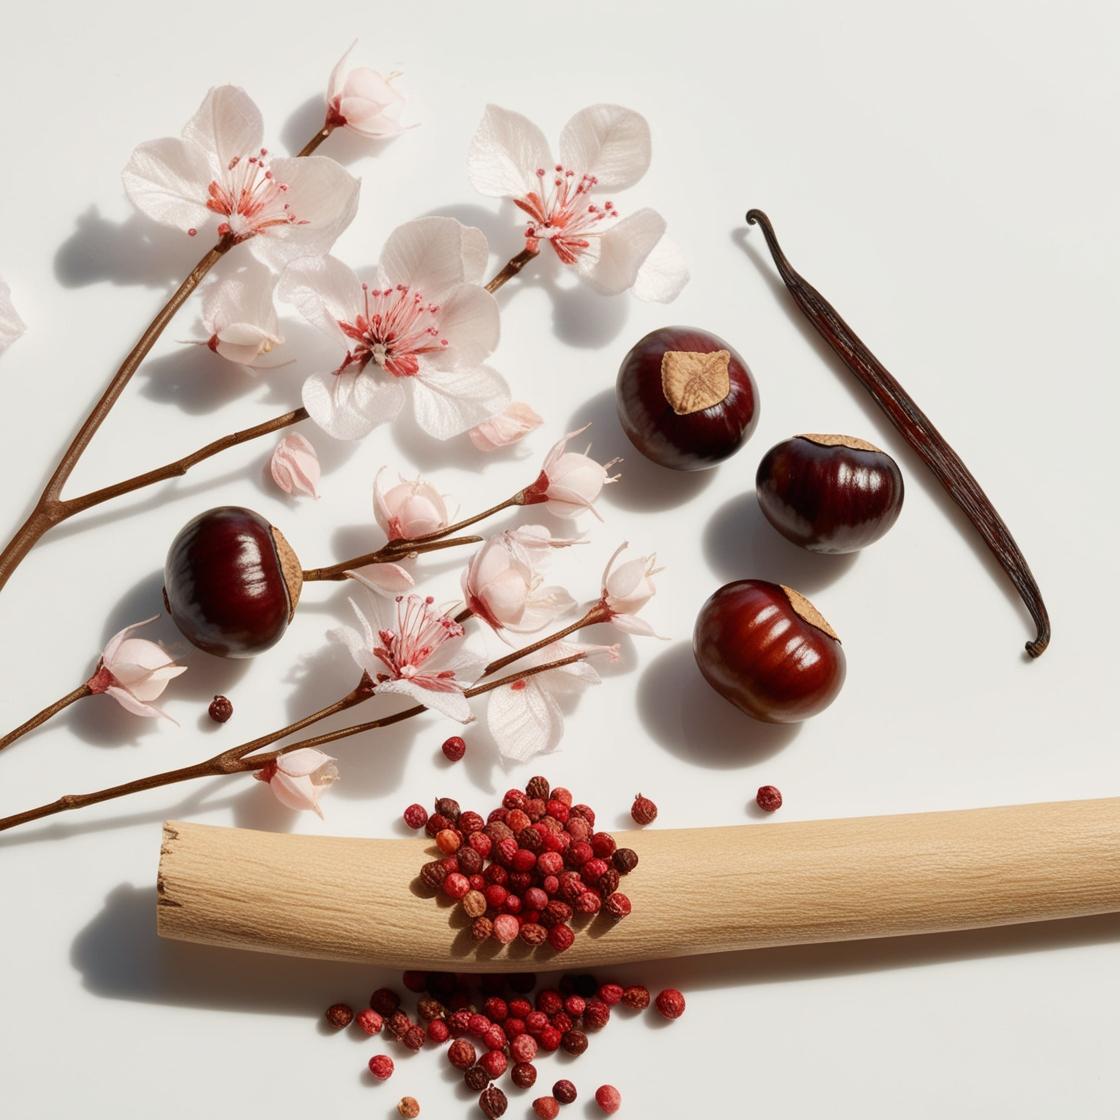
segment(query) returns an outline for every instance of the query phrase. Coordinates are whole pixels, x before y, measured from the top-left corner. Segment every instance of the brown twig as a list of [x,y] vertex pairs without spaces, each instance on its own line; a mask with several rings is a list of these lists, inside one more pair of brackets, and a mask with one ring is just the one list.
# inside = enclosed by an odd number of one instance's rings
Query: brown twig
[[492,293],[498,290],[507,282],[514,277],[532,260],[538,255],[539,250],[532,250],[525,248],[506,263],[485,286],[486,290]]
[[26,734],[43,724],[76,701],[92,694],[88,681],[47,707],[17,727],[0,739],[0,750],[4,749]]
[[322,581],[342,581],[351,570],[373,564],[392,562],[429,552],[481,542],[483,538],[472,535],[447,539],[401,540],[391,541],[380,549],[330,566],[304,570],[302,574],[303,582]]

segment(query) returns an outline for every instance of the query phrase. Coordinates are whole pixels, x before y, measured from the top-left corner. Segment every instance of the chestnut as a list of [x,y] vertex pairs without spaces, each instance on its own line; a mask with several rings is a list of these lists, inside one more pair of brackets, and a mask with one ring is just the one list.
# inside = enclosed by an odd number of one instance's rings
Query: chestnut
[[904,501],[904,483],[898,465],[890,455],[863,439],[838,435],[803,434],[777,444],[762,458],[756,477],[758,501],[766,518],[787,540],[817,553],[839,554],[858,551],[882,537],[896,521]]
[[171,616],[187,640],[210,654],[234,658],[252,657],[275,644],[285,631],[295,611],[302,585],[301,563],[281,533],[262,516],[247,508],[227,506],[212,509],[195,517],[175,537],[169,549],[164,570],[164,601]]
[[751,435],[758,421],[758,390],[750,371],[740,355],[719,337],[701,329],[678,326],[658,329],[644,336],[623,359],[616,382],[616,399],[619,418],[626,435],[638,451],[660,465],[682,471],[709,469],[735,453]]
[[723,586],[708,599],[699,612],[694,630],[693,652],[701,673],[718,693],[752,717],[771,723],[795,723],[822,712],[837,697],[846,675],[846,659],[838,636],[807,598],[791,588],[759,580],[739,580]]

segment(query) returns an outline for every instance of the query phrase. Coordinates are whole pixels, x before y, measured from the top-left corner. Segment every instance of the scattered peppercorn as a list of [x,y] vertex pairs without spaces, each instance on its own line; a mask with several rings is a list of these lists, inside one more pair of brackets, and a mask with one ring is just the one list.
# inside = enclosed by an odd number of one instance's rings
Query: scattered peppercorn
[[448,760],[452,762],[456,762],[462,759],[466,752],[466,744],[464,739],[459,736],[452,736],[445,740],[441,748],[443,753]]
[[383,1081],[388,1079],[392,1074],[394,1070],[394,1063],[391,1057],[387,1055],[375,1055],[369,1059],[368,1066],[370,1073],[379,1080]]
[[330,1006],[327,1010],[325,1016],[329,1024],[336,1029],[344,1029],[354,1020],[354,1013],[351,1007],[344,1003],[337,1003]]
[[567,1079],[560,1079],[554,1085],[552,1091],[553,1095],[560,1104],[569,1104],[574,1102],[577,1098],[577,1092],[575,1084]]
[[563,1034],[561,1041],[561,1047],[565,1052],[574,1056],[579,1056],[587,1050],[588,1044],[588,1037],[583,1031],[571,1030]]
[[611,858],[615,868],[622,876],[628,874],[636,868],[639,861],[637,853],[633,850],[628,848],[619,848],[613,853]]
[[479,1092],[484,1089],[490,1084],[491,1078],[484,1067],[480,1064],[471,1067],[464,1072],[464,1082],[469,1090],[475,1092]]
[[643,826],[651,823],[657,818],[658,812],[657,806],[653,801],[639,793],[635,798],[631,808],[631,816],[636,823]]
[[679,1018],[683,1013],[686,1007],[684,996],[678,989],[665,989],[656,996],[655,1004],[657,1011],[664,1017],[671,1020]]
[[621,1095],[618,1089],[610,1085],[603,1085],[596,1090],[595,1097],[596,1102],[603,1113],[610,1115],[618,1111],[621,1105]]
[[373,992],[370,998],[370,1007],[386,1018],[391,1016],[399,1009],[401,1001],[399,995],[391,989],[381,988]]
[[356,1022],[359,1028],[367,1035],[372,1036],[377,1034],[381,1031],[383,1024],[383,1019],[381,1015],[372,1009],[365,1009],[357,1014],[356,1018]]
[[452,1042],[447,1052],[448,1059],[455,1068],[465,1070],[474,1065],[477,1057],[476,1050],[473,1044],[464,1038],[459,1038]]
[[558,1100],[552,1096],[536,1098],[532,1103],[532,1108],[535,1115],[542,1120],[556,1120],[559,1114],[560,1108]]
[[211,720],[218,723],[224,723],[228,721],[233,713],[233,706],[230,700],[223,695],[215,695],[208,708],[208,713]]
[[413,1120],[420,1115],[420,1107],[416,1099],[410,1096],[405,1096],[399,1102],[397,1108],[398,1113],[409,1120]]
[[783,801],[781,793],[774,785],[765,785],[758,788],[756,796],[756,802],[760,809],[766,812],[774,812],[782,806]]
[[505,1093],[498,1087],[491,1085],[481,1093],[478,1102],[481,1110],[488,1120],[496,1120],[506,1112],[508,1101]]
[[643,1010],[649,1006],[651,999],[649,989],[642,985],[631,985],[625,989],[622,999],[623,1004],[627,1007],[636,1010]]
[[518,1088],[526,1089],[531,1087],[535,1084],[537,1077],[536,1067],[531,1062],[517,1062],[513,1067],[511,1073],[511,1079]]

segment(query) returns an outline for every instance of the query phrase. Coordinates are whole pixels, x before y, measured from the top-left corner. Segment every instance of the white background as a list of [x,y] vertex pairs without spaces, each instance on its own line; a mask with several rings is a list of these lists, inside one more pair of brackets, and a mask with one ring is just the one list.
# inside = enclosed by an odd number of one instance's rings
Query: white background
[[[451,770],[437,753],[449,725],[432,717],[339,749],[344,780],[329,795],[327,820],[292,819],[247,779],[160,791],[12,833],[0,840],[0,1090],[8,1116],[386,1115],[402,1092],[419,1097],[429,1118],[471,1111],[434,1053],[411,1058],[379,1089],[362,1072],[373,1043],[323,1035],[317,1017],[333,999],[361,1000],[383,977],[374,970],[160,945],[154,935],[154,877],[163,818],[358,835],[395,835],[401,807],[445,791],[481,808],[540,768],[618,823],[638,787],[661,803],[660,826],[763,823],[747,807],[760,782],[782,787],[784,820],[1098,796],[1120,792],[1115,723],[1115,319],[1117,294],[1116,7],[1102,3],[829,3],[299,4],[24,6],[8,13],[0,46],[0,266],[30,330],[0,361],[0,524],[6,533],[131,341],[202,247],[133,215],[117,178],[133,143],[178,132],[212,83],[239,82],[260,102],[273,148],[294,150],[315,130],[327,71],[354,36],[364,63],[405,70],[416,130],[377,151],[337,135],[323,148],[363,177],[362,207],[337,252],[355,266],[371,264],[395,224],[426,212],[450,213],[487,231],[497,263],[519,248],[517,219],[470,190],[465,148],[487,100],[525,112],[554,137],[573,110],[612,100],[646,113],[656,140],[652,172],[618,204],[660,208],[692,263],[693,281],[672,309],[576,291],[545,259],[500,294],[505,334],[494,362],[548,421],[522,453],[483,462],[465,442],[434,446],[407,424],[343,448],[312,432],[326,466],[321,502],[287,502],[262,477],[269,446],[244,446],[172,485],[87,515],[49,536],[0,596],[0,724],[8,728],[84,679],[109,634],[156,611],[165,546],[187,518],[215,503],[249,503],[282,527],[309,566],[375,547],[368,492],[379,464],[426,473],[467,512],[528,482],[555,436],[591,419],[595,450],[627,458],[583,549],[556,566],[580,598],[596,594],[599,564],[622,538],[667,565],[649,615],[668,642],[625,642],[623,665],[571,712],[561,754],[506,775],[479,730],[465,763]],[[626,974],[686,990],[689,1016],[669,1031],[618,1021],[570,1071],[585,1093],[611,1079],[634,1117],[759,1112],[772,1117],[1113,1115],[1119,920],[1101,918],[1004,931],[775,951],[630,969]],[[218,663],[193,652],[164,621],[152,628],[191,664],[166,697],[181,729],[136,720],[93,698],[0,757],[0,813],[196,759],[311,710],[351,685],[352,669],[323,639],[344,605],[345,587],[311,587],[286,640],[251,664]],[[850,679],[832,710],[796,731],[774,731],[740,716],[700,682],[686,646],[697,607],[723,581],[750,576],[779,579],[808,593],[845,639]],[[957,446],[1013,528],[1046,593],[1056,629],[1052,651],[1028,665],[1026,616],[962,519],[796,312],[741,214],[751,205],[768,209],[792,259],[838,306]],[[674,321],[713,329],[744,353],[760,384],[763,417],[751,444],[718,471],[682,477],[653,467],[629,450],[613,416],[613,378],[622,355],[645,331]],[[257,381],[178,340],[198,336],[194,303],[175,322],[84,458],[72,486],[89,490],[293,406],[310,359]],[[854,560],[817,559],[783,544],[760,519],[752,496],[754,467],[767,446],[798,431],[848,431],[889,447],[907,475],[907,508],[890,536]],[[439,596],[454,594],[458,564],[451,555],[424,565]],[[218,689],[233,697],[234,720],[215,730],[204,707]],[[545,1061],[539,1085],[550,1086],[560,1063]],[[529,1095],[517,1095],[508,1116],[526,1115]]]

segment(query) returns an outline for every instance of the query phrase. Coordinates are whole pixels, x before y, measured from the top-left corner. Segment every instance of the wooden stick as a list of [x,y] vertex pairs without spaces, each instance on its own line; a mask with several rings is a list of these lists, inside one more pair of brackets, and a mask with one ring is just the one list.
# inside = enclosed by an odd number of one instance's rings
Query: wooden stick
[[518,944],[474,943],[461,910],[427,893],[417,882],[419,867],[431,856],[424,840],[374,840],[291,835],[167,822],[159,869],[157,916],[160,936],[207,944],[408,968],[501,971],[540,967],[578,967],[771,946],[926,933],[1091,915],[1120,910],[1120,798],[908,815],[618,834],[615,839],[639,852],[640,864],[622,883],[634,906],[633,915],[615,925],[602,915],[578,930],[574,946],[561,956]]

